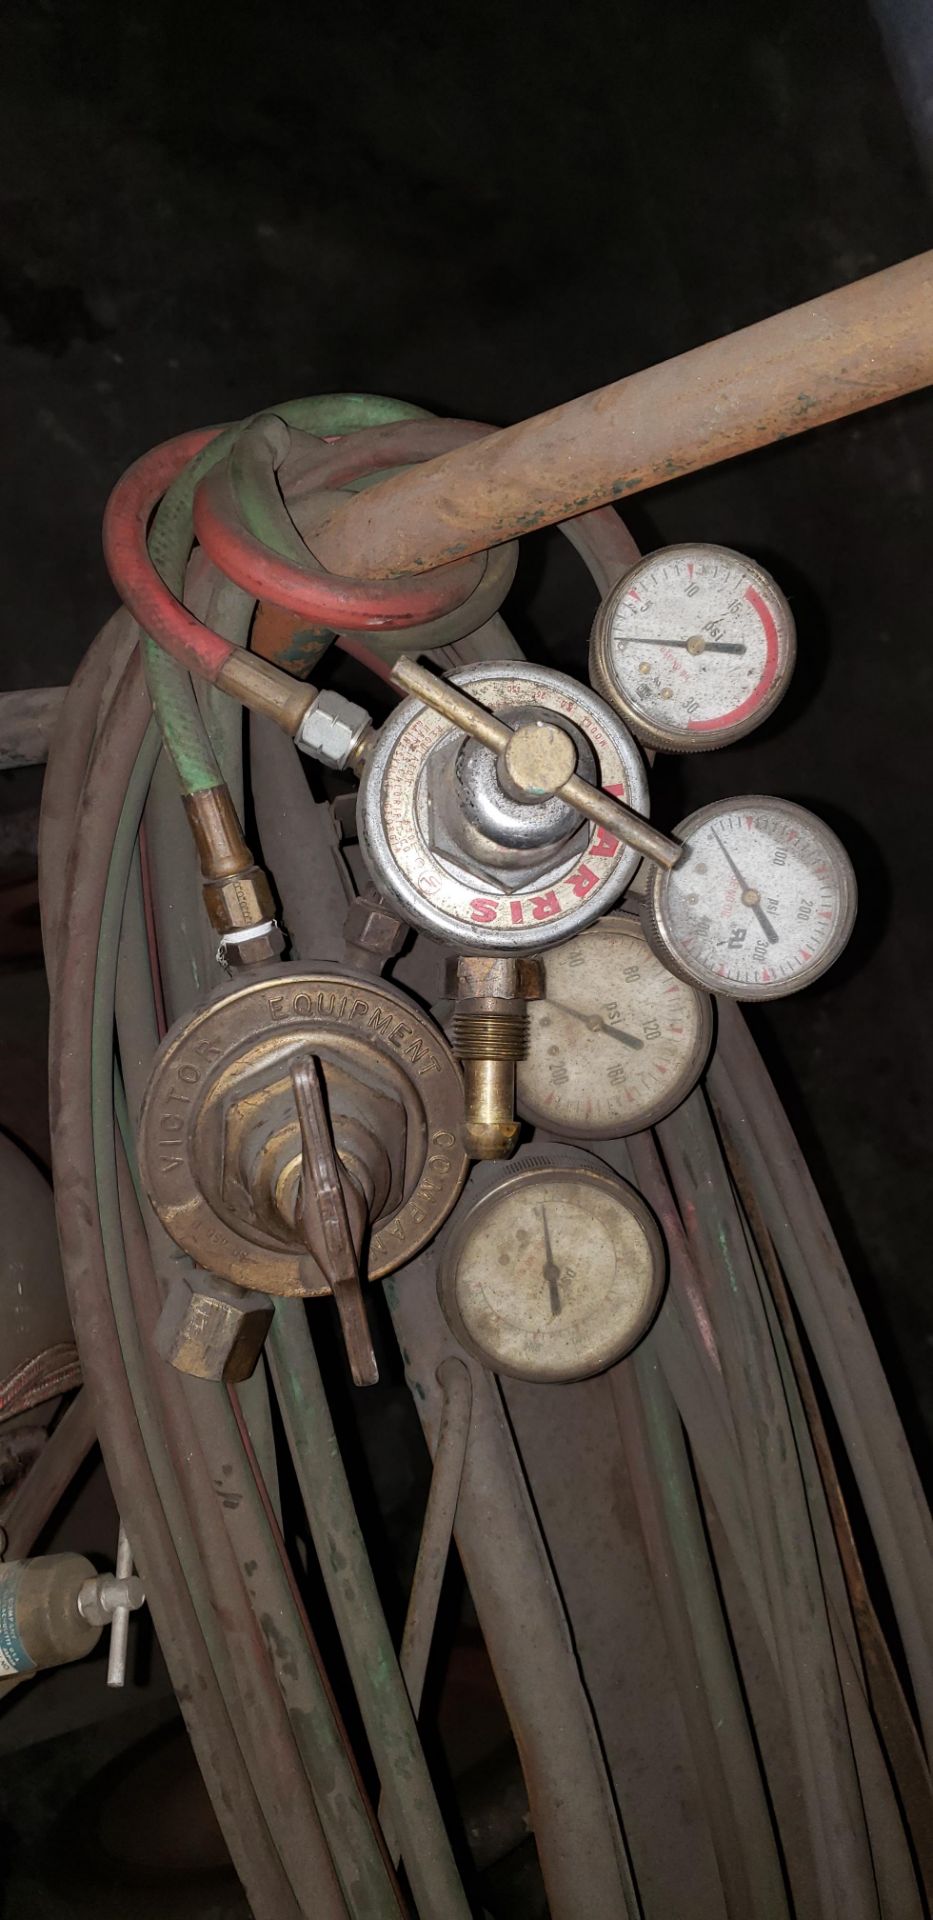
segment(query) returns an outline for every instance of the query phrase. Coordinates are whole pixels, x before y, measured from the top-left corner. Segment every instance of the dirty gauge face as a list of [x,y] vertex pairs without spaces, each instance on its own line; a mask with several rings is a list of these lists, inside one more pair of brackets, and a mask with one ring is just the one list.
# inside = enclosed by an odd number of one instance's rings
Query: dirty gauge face
[[465,1214],[444,1251],[439,1288],[442,1309],[461,1343],[487,1366],[503,1374],[538,1381],[571,1381],[598,1373],[628,1352],[648,1330],[662,1293],[665,1268],[663,1244],[652,1215],[634,1190],[596,1162],[561,1163],[559,1148],[551,1160],[534,1156],[504,1175]]
[[789,802],[753,795],[708,805],[690,816],[674,831],[686,850],[677,865],[666,873],[652,872],[648,889],[648,937],[667,964],[701,987],[742,1000],[765,1000],[793,993],[819,977],[841,953],[851,933],[856,907],[856,884],[850,861],[836,835],[813,814]]
[[668,751],[701,751],[727,744],[761,724],[785,692],[795,659],[795,629],[788,603],[769,574],[747,558],[724,547],[698,544],[662,548],[632,568],[599,608],[591,639],[590,668],[592,682],[644,743]]
[[609,916],[578,938],[542,956],[545,973],[545,997],[529,1004],[530,1041],[527,1057],[517,1066],[517,1106],[522,1118],[553,1133],[576,1139],[613,1138],[640,1131],[671,1112],[689,1093],[704,1065],[712,1034],[711,1003],[706,995],[673,974],[648,946],[638,920],[627,914]]

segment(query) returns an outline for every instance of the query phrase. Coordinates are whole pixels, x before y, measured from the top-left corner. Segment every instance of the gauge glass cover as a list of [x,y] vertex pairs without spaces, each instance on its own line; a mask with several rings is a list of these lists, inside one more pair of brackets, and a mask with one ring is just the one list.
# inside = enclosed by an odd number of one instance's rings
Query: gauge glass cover
[[629,913],[608,916],[584,934],[544,954],[545,997],[529,1003],[530,1048],[517,1068],[516,1105],[522,1118],[554,1134],[576,1139],[614,1138],[642,1130],[671,1112],[690,1092],[705,1064],[713,1032],[710,998],[674,974],[649,946],[638,919]]
[[518,1169],[476,1202],[451,1237],[442,1262],[440,1297],[446,1316],[465,1347],[496,1372],[539,1381],[570,1381],[598,1373],[628,1352],[649,1328],[662,1293],[665,1265],[663,1244],[653,1217],[635,1190],[609,1172],[537,1164]]
[[752,560],[725,547],[698,543],[664,548],[642,560],[626,574],[599,609],[592,634],[590,664],[592,682],[644,742],[667,751],[701,751],[724,745],[760,725],[785,692],[796,656],[795,628],[789,605],[772,577]]
[[685,844],[685,854],[672,870],[652,872],[648,892],[648,936],[664,960],[692,982],[712,992],[744,1000],[767,1000],[795,992],[819,977],[841,953],[851,933],[856,907],[856,882],[849,858],[836,835],[812,813],[787,801],[754,795],[711,804],[690,815],[674,832]]

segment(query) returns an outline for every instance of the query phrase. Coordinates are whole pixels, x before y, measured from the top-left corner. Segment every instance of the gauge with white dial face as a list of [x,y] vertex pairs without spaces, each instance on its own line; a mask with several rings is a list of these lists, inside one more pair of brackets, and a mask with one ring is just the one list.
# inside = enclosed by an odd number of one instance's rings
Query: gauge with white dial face
[[703,1067],[711,1040],[712,1018],[710,998],[672,973],[649,947],[638,919],[628,914],[610,915],[573,940],[542,955],[545,979],[544,997],[528,1004],[530,1035],[528,1053],[517,1067],[516,1104],[522,1118],[555,1134],[590,1139],[618,1137],[644,1129],[672,1111],[687,1096]]
[[675,831],[685,850],[675,868],[653,870],[648,886],[648,937],[666,963],[703,988],[743,1000],[772,999],[797,991],[822,974],[840,954],[851,933],[856,907],[856,882],[849,858],[836,835],[812,813],[784,800],[755,795],[714,803],[689,816]]
[[481,1362],[500,1373],[540,1381],[570,1381],[598,1373],[628,1352],[646,1333],[661,1297],[665,1270],[664,1245],[652,1214],[635,1190],[599,1162],[571,1149],[554,1148],[546,1158],[531,1151],[505,1168],[484,1169],[468,1191],[442,1256],[439,1283],[440,1303],[457,1337]]
[[635,565],[601,604],[590,641],[591,682],[621,714],[640,740],[664,751],[701,751],[724,745],[754,729],[767,717],[786,690],[795,659],[795,627],[788,603],[770,575],[750,559],[727,548],[702,543],[664,547]]

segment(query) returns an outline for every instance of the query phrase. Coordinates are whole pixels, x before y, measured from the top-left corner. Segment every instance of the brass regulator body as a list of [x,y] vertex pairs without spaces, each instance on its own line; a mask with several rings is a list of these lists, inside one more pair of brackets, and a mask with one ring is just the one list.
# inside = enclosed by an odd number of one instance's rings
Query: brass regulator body
[[201,1267],[241,1286],[276,1295],[318,1295],[331,1289],[325,1258],[307,1224],[307,1202],[315,1181],[299,1090],[309,1062],[322,1083],[322,1107],[349,1219],[369,1279],[379,1278],[405,1263],[431,1239],[456,1201],[468,1167],[459,1136],[463,1097],[460,1071],[442,1032],[401,992],[388,984],[342,970],[279,967],[258,970],[231,990],[223,990],[171,1030],[159,1049],[140,1118],[140,1163],[149,1198],[168,1233]]

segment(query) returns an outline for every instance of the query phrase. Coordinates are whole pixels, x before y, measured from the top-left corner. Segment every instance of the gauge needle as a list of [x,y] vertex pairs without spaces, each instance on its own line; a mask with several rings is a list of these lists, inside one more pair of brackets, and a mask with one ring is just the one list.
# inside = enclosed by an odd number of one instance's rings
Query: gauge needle
[[741,889],[741,901],[752,910],[770,943],[777,943],[778,934],[760,904],[760,895],[758,890],[749,886],[719,835],[713,829],[712,834]]
[[685,640],[667,639],[660,636],[655,637],[631,635],[625,634],[625,643],[649,647],[654,646],[686,650],[695,656],[707,652],[743,656],[747,650],[745,643],[707,641],[701,634]]
[[603,1020],[598,1016],[590,1016],[565,1003],[558,1002],[548,997],[548,1003],[583,1023],[593,1032],[602,1032],[634,1050],[641,1050],[645,1044],[642,1039],[619,1028]]
[[562,1309],[562,1302],[559,1287],[560,1269],[554,1261],[552,1248],[545,1209],[542,1206],[539,1210],[543,1229],[545,1248],[544,1278],[548,1286],[552,1317],[559,1315]]

